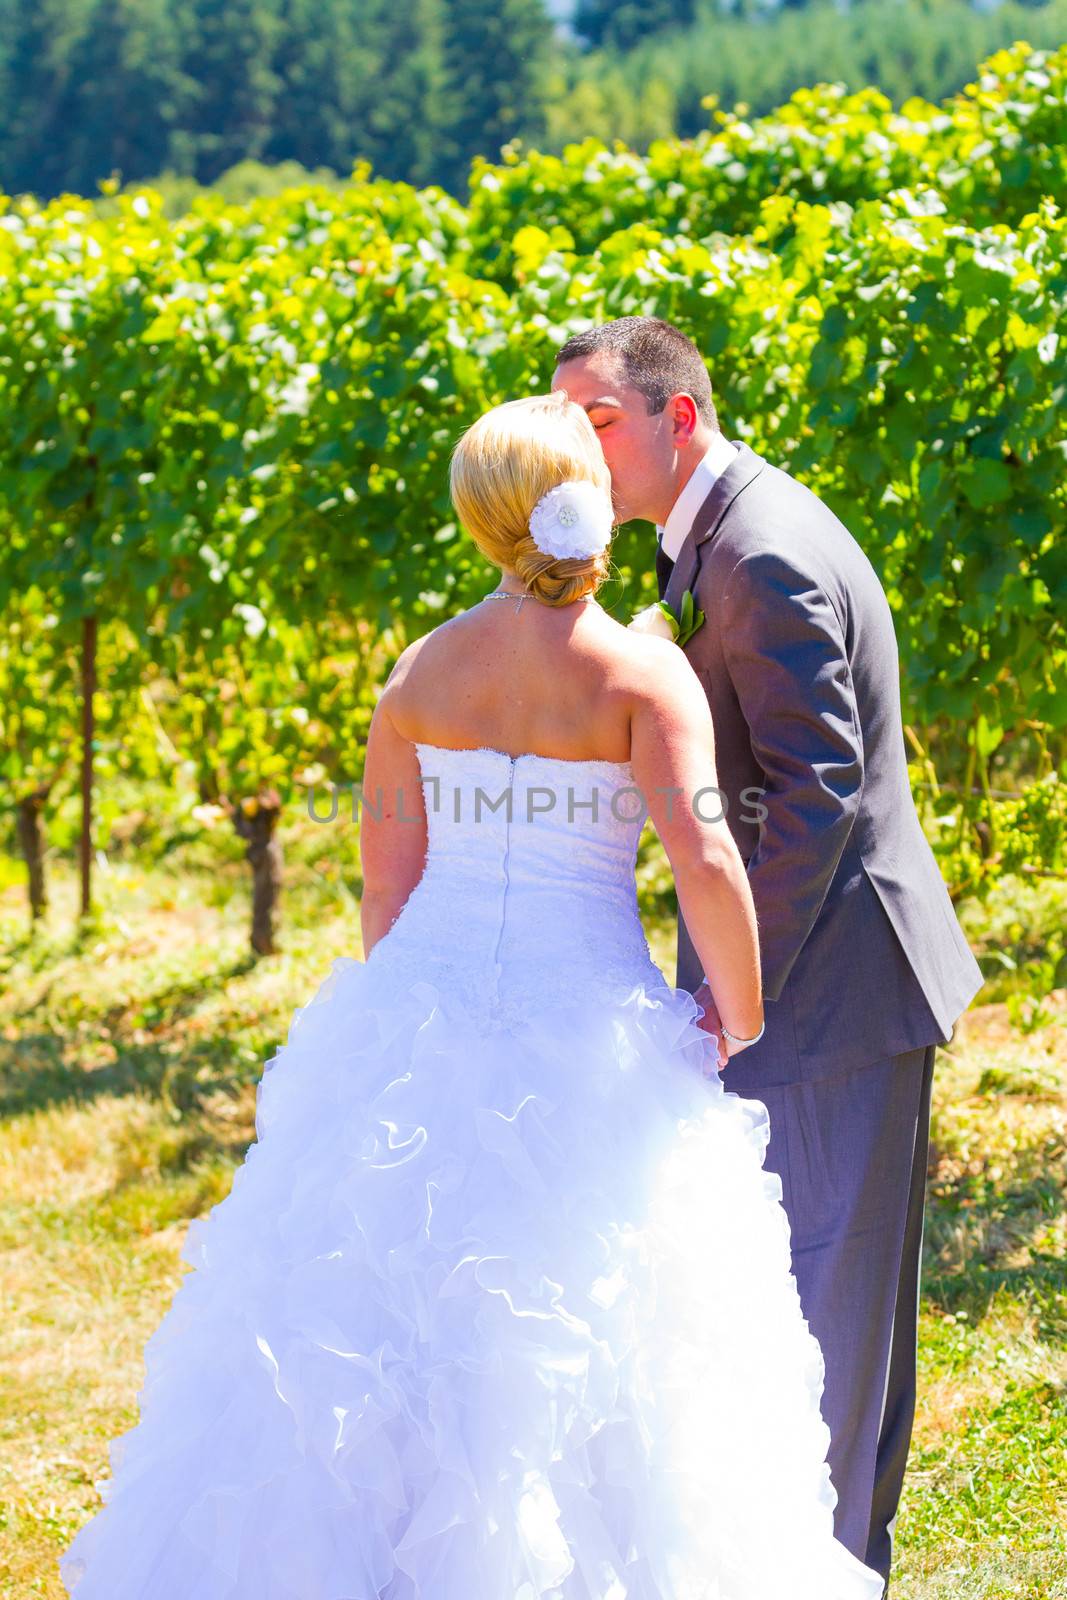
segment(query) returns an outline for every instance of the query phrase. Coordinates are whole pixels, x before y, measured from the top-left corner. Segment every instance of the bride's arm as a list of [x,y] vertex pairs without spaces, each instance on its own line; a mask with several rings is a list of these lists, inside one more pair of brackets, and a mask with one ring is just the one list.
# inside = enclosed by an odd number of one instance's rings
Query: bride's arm
[[680,909],[707,978],[721,1022],[734,1034],[746,1040],[758,1033],[764,1020],[756,913],[745,867],[725,819],[725,799],[718,796],[713,727],[705,691],[685,656],[673,643],[646,636],[640,643],[649,656],[631,712],[631,768],[668,856],[675,879]]
[[371,720],[366,753],[360,821],[360,843],[363,883],[360,911],[364,958],[390,929],[423,873],[428,839],[425,803],[416,746],[399,733],[391,717],[394,696],[403,678],[402,656],[379,700]]

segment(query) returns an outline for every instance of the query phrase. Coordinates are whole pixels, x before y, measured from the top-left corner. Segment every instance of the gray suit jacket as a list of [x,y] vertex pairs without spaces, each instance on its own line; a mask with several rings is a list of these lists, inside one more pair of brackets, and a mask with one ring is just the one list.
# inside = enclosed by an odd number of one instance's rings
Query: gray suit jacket
[[[717,767],[728,824],[747,867],[759,925],[766,1014],[766,1035],[732,1061],[723,1074],[727,1087],[741,1091],[830,1076],[884,1057],[949,1039],[955,1023],[983,983],[913,805],[900,706],[898,653],[890,608],[878,577],[859,544],[826,505],[800,483],[737,440],[738,455],[714,484],[673,566],[659,554],[660,595],[676,610],[688,588],[707,619],[684,648],[708,695],[715,730]],[[703,975],[687,929],[679,918],[677,986],[695,992]],[[700,810],[714,816],[714,796]]]

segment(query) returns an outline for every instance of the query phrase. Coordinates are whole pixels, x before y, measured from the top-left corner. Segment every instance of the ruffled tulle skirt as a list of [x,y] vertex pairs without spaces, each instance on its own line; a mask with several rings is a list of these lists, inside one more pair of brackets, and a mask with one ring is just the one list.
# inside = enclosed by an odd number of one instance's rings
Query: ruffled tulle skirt
[[833,1539],[821,1352],[800,1311],[779,1178],[762,1167],[769,1131],[764,1105],[723,1091],[695,1001],[684,991],[643,986],[498,1027],[458,1010],[437,987],[342,957],[308,1006],[297,1010],[286,1046],[268,1063],[257,1092],[257,1134],[227,1198],[189,1228],[182,1258],[192,1266],[147,1346],[138,1424],[110,1444],[110,1474],[97,1483],[104,1502],[59,1560],[66,1588],[78,1600],[786,1600],[878,1600],[882,1582]]

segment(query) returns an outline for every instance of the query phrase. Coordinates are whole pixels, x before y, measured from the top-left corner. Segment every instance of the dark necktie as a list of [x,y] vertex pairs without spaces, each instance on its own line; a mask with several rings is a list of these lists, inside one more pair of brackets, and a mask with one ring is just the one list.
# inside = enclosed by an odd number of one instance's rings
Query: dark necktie
[[657,545],[656,557],[655,562],[659,599],[663,598],[675,563],[664,552],[661,545]]

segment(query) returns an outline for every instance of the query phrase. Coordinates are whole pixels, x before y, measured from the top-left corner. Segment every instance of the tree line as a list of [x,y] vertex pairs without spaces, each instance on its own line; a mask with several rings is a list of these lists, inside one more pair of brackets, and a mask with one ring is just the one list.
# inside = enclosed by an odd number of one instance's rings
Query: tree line
[[209,186],[239,163],[288,164],[346,178],[361,159],[386,178],[442,186],[463,199],[471,161],[517,141],[553,152],[580,138],[621,139],[639,148],[674,133],[689,138],[708,125],[708,98],[764,114],[803,85],[824,81],[878,86],[899,104],[913,94],[936,100],[959,90],[969,78],[975,61],[1018,38],[1051,48],[1067,37],[1067,0],[1031,7],[1012,0],[991,11],[960,0],[860,0],[845,12],[829,0],[772,8],[741,0],[728,12],[719,0],[578,0],[567,35],[556,29],[541,0],[123,0],[0,0],[0,189],[46,200],[65,192],[94,196],[101,181],[116,175],[123,185],[175,175]]
[[540,0],[135,0],[0,0],[0,188],[48,199],[64,191],[94,195],[99,181],[117,173],[126,183],[171,171],[208,183],[244,158],[272,163],[286,160],[347,175],[361,157],[386,177],[458,185],[474,155],[540,132],[553,28]]

